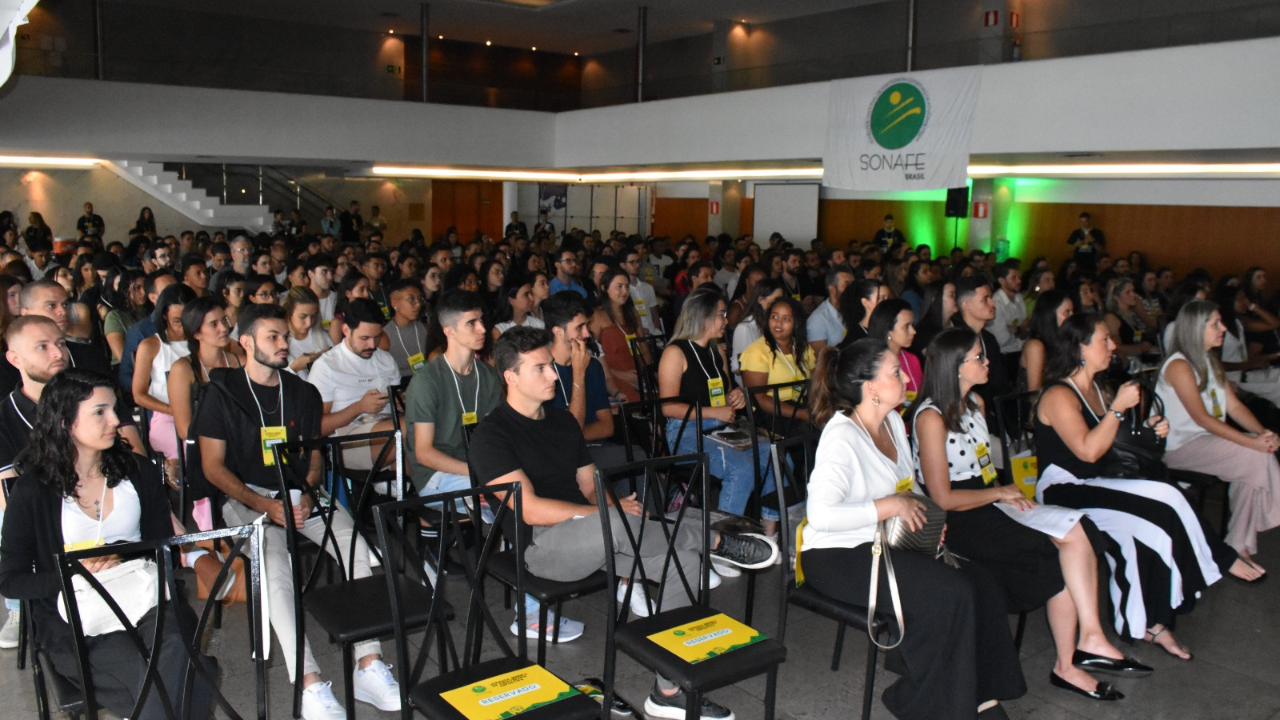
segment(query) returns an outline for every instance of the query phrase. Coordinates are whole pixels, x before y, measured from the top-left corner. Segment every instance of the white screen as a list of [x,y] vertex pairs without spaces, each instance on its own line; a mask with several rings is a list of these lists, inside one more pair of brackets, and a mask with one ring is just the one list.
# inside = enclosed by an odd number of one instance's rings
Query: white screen
[[777,232],[797,247],[806,248],[810,241],[818,237],[819,184],[758,184],[754,185],[754,224],[753,235],[762,246],[772,233]]

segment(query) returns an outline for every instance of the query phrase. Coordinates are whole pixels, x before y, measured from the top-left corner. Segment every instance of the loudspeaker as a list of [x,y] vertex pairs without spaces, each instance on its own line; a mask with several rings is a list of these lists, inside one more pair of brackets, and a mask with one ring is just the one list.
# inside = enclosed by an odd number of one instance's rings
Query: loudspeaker
[[969,195],[967,186],[962,187],[948,189],[945,208],[945,216],[949,218],[968,218]]

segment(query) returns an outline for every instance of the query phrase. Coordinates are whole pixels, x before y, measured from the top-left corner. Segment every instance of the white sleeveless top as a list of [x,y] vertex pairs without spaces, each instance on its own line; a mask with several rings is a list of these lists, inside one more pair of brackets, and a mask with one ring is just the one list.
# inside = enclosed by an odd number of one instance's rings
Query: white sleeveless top
[[[1166,379],[1166,373],[1169,363],[1178,359],[1187,360],[1182,353],[1176,353],[1167,358],[1161,369],[1156,391],[1164,403],[1166,417],[1169,423],[1169,432],[1166,443],[1166,451],[1172,451],[1198,436],[1210,433],[1194,421],[1173,387]],[[1225,390],[1216,377],[1210,372],[1209,382],[1200,394],[1203,405],[1206,411],[1213,415],[1217,406],[1217,415],[1220,419],[1225,418],[1226,404],[1227,400]],[[1200,379],[1198,371],[1192,366],[1192,371],[1198,384]]]
[[151,396],[163,403],[168,404],[169,400],[167,382],[167,376],[174,362],[189,355],[190,351],[186,341],[168,342],[160,340],[160,348],[152,364],[150,383],[148,391]]
[[[964,413],[961,418],[962,433],[955,433],[948,430],[946,449],[950,479],[955,482],[981,477],[982,473],[978,463],[977,452],[977,445],[990,443],[989,431],[985,418],[982,413],[970,410]],[[912,437],[913,457],[918,477],[924,478],[919,455],[919,434],[915,430],[914,419]],[[932,400],[926,400],[921,406],[915,417],[926,409],[932,409],[940,414],[940,410]]]
[[[72,544],[100,540],[104,543],[125,542],[135,542],[141,540],[140,524],[141,514],[140,500],[131,480],[124,479],[113,490],[113,509],[108,516],[99,521],[87,515],[77,504],[74,498],[67,497],[63,499],[61,510],[63,544]],[[82,498],[84,500],[98,500],[99,498]]]

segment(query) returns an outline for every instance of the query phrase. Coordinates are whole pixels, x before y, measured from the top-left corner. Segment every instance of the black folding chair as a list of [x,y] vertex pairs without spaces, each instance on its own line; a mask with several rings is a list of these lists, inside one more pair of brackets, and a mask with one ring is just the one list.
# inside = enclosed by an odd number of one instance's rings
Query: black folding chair
[[658,370],[659,360],[666,343],[662,337],[657,335],[638,336],[631,339],[630,348],[636,366],[638,379],[638,390],[642,400],[652,400],[661,396],[658,387]]
[[[399,430],[390,430],[375,433],[323,438],[273,446],[285,516],[292,517],[293,505],[289,490],[301,490],[309,496],[324,525],[318,560],[304,576],[299,547],[303,539],[292,523],[284,526],[293,575],[296,644],[295,648],[294,717],[300,717],[305,629],[305,608],[334,642],[341,645],[344,666],[345,686],[344,704],[349,718],[355,717],[355,700],[352,682],[355,667],[352,655],[355,644],[391,634],[393,621],[386,582],[375,575],[362,578],[354,577],[354,557],[360,546],[361,535],[354,519],[351,540],[346,548],[340,548],[331,526],[339,507],[331,496],[323,496],[302,477],[295,475],[285,458],[318,451],[328,456],[338,475],[343,475],[342,448],[346,444],[386,441],[371,466],[376,469],[381,466],[392,451],[399,453]],[[430,590],[387,568],[386,573],[401,578],[403,596],[410,599],[406,616],[398,619],[411,627],[425,626],[429,618],[425,611],[430,597]],[[325,564],[325,555],[331,557],[338,570],[338,581],[317,587],[320,565]],[[358,501],[367,500],[373,484],[366,482]],[[357,501],[352,511],[361,509]],[[397,463],[397,478],[402,467]]]
[[[464,524],[474,525],[474,516],[456,507],[458,500],[471,499],[473,508],[492,497],[495,525],[512,527],[516,537],[527,537],[527,529],[522,520],[521,483],[511,483],[444,493],[378,505],[373,509],[382,557],[412,572],[414,586],[428,582],[424,557],[416,550],[420,539],[416,529],[424,517],[438,523],[438,534],[434,540],[436,557],[460,556],[463,572],[452,574],[441,573],[425,604],[403,592],[408,585],[387,572],[385,580],[395,639],[396,664],[405,672],[401,682],[402,718],[408,720],[415,711],[429,718],[460,720],[465,718],[457,704],[484,693],[487,700],[505,691],[528,688],[529,683],[520,684],[520,675],[540,674],[539,681],[554,684],[559,691],[548,703],[510,712],[528,720],[574,720],[601,717],[602,707],[557,677],[542,674],[543,667],[530,664],[527,658],[527,641],[523,633],[517,636],[517,651],[513,652],[485,599],[485,581],[497,552],[498,533],[489,533],[482,543],[466,542],[469,534]],[[461,575],[467,598],[466,628],[461,654],[446,621],[453,614],[445,596],[453,576]],[[526,592],[525,580],[531,576],[524,570],[523,543],[515,546],[516,593]],[[480,651],[486,630],[503,653],[500,658],[480,662]],[[423,633],[416,645],[404,616],[422,611],[430,621],[418,627]],[[439,675],[423,679],[432,645],[437,648]],[[503,708],[503,699],[496,698],[496,708]],[[522,605],[519,613],[522,626],[525,619]]]
[[[893,621],[878,614],[868,623],[867,607],[844,603],[821,593],[808,583],[796,584],[795,562],[790,560],[790,553],[797,553],[793,540],[796,529],[791,528],[789,515],[780,512],[778,548],[784,562],[783,571],[784,594],[780,606],[779,641],[785,640],[786,614],[787,606],[793,604],[838,622],[831,665],[832,672],[839,670],[846,629],[850,626],[869,634],[868,640],[861,720],[869,720],[873,700],[878,647],[871,639],[889,631]],[[777,441],[771,449],[772,462],[777,478],[785,478],[802,491],[807,487],[807,480],[812,470],[817,437],[811,434]],[[776,492],[780,500],[784,497],[780,481]],[[790,468],[785,460],[788,456],[793,460]]]
[[[55,671],[37,637],[36,688],[42,718],[49,716],[43,677],[48,674],[54,685],[60,708],[96,720],[99,712],[90,660],[90,652],[81,619],[80,604],[90,598],[101,599],[112,612],[137,655],[146,662],[143,684],[130,717],[137,717],[148,698],[157,697],[168,720],[191,717],[191,699],[196,681],[207,687],[215,708],[234,720],[242,720],[243,716],[219,689],[216,669],[199,651],[219,591],[229,580],[233,561],[244,557],[250,641],[250,659],[254,664],[256,709],[248,717],[267,718],[266,668],[260,608],[262,525],[254,524],[152,541],[114,545],[58,554],[59,573],[79,666],[79,678],[63,678]],[[154,565],[157,579],[154,628],[148,642],[135,622],[131,621],[97,578],[84,567],[82,560],[115,554],[130,559],[149,559]],[[228,552],[206,602],[197,618],[186,605],[185,596],[174,575],[180,546],[217,539],[228,545]],[[175,622],[184,656],[182,704],[176,708],[160,674],[162,640],[169,622]],[[79,705],[62,697],[73,690],[81,695]]]
[[[774,717],[778,665],[786,660],[786,649],[780,640],[770,638],[749,627],[737,629],[745,642],[711,652],[707,657],[696,660],[682,658],[650,637],[662,634],[684,635],[684,628],[706,624],[728,625],[725,618],[710,606],[709,582],[711,534],[709,512],[702,511],[696,528],[688,527],[689,505],[684,504],[671,515],[655,510],[654,501],[662,497],[660,476],[675,468],[693,466],[695,483],[700,484],[701,496],[707,498],[707,456],[702,453],[650,460],[596,471],[596,491],[605,547],[612,547],[615,536],[613,525],[621,522],[633,557],[640,558],[646,533],[660,532],[666,549],[660,576],[651,578],[638,561],[631,568],[618,568],[614,552],[606,552],[606,570],[612,589],[622,571],[629,583],[622,602],[626,608],[637,582],[657,582],[654,612],[648,617],[630,620],[625,609],[619,614],[616,592],[608,592],[608,607],[603,707],[612,706],[617,653],[620,649],[642,665],[671,680],[685,691],[687,718],[698,718],[703,694],[760,674],[766,674],[765,719],[770,720]],[[645,480],[639,498],[651,522],[636,522],[624,513],[610,478],[640,474]],[[687,532],[697,532],[700,540],[696,567],[685,567],[674,549],[678,535]],[[670,585],[674,596],[689,602],[687,606],[663,609],[664,597]]]

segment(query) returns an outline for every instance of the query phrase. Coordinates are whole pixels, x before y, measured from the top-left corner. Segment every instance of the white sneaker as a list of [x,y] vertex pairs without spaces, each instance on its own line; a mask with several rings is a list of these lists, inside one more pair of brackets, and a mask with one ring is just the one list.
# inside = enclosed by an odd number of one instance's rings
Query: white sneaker
[[[548,625],[546,636],[548,642],[555,642],[555,626],[558,620],[559,628],[558,643],[566,643],[578,639],[584,633],[585,627],[582,622],[562,617],[558,618],[554,612],[548,612]],[[525,612],[528,624],[525,630],[525,637],[536,640],[539,636],[539,629],[538,612]],[[510,627],[510,632],[514,635],[519,636],[518,614]]]
[[302,691],[302,720],[347,720],[347,715],[345,710],[333,694],[330,682],[315,682]]
[[[653,604],[648,600],[645,588],[641,583],[635,582],[631,591],[630,608],[631,614],[637,617],[648,617],[652,614]],[[628,584],[619,583],[617,593],[617,598],[619,602],[623,601],[626,595]]]
[[400,686],[390,671],[392,667],[379,660],[374,660],[366,669],[356,669],[353,679],[353,690],[355,699],[373,705],[382,711],[397,712],[401,710]]
[[721,585],[722,581],[721,576],[716,569],[709,570],[709,582],[708,589],[716,589]]
[[[713,571],[723,578],[735,578],[741,576],[741,571],[736,567],[727,563],[720,562],[713,558],[712,561],[712,567]],[[713,583],[712,587],[716,587]]]
[[19,641],[21,618],[19,610],[9,610],[7,620],[0,632],[0,649],[14,649],[18,647]]

